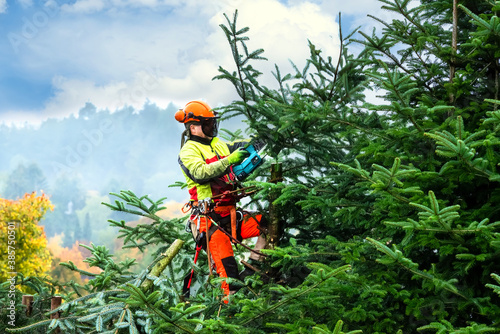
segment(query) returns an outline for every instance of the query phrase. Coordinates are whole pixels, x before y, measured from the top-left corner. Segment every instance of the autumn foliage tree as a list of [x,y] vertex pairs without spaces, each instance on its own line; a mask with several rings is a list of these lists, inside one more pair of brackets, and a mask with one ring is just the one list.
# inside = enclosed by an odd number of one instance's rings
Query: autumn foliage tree
[[[16,200],[0,199],[0,239],[3,245],[7,244],[6,240],[11,240],[15,241],[4,247],[0,254],[0,278],[3,283],[7,277],[7,273],[12,272],[16,272],[21,273],[25,276],[41,276],[49,270],[51,266],[51,255],[47,248],[47,240],[43,228],[39,223],[47,211],[53,208],[48,197],[43,194],[39,196],[34,191],[33,193],[25,194],[23,198]],[[10,233],[16,237],[8,239],[9,231],[16,231]],[[8,261],[14,261],[16,266],[11,266],[12,262]]]

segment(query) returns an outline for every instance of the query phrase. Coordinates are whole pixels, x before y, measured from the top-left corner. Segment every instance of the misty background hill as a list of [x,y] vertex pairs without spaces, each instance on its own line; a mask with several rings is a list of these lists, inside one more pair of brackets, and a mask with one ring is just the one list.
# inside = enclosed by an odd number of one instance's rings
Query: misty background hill
[[188,197],[186,191],[177,187],[168,187],[173,183],[184,180],[177,163],[182,125],[174,121],[173,116],[178,107],[171,104],[164,110],[153,104],[145,104],[141,110],[125,108],[111,112],[107,110],[97,110],[93,104],[88,103],[76,114],[63,119],[48,119],[39,126],[12,127],[5,125],[0,125],[0,198],[17,199],[27,192],[42,191],[49,196],[55,207],[54,211],[48,213],[42,222],[48,238],[63,233],[64,246],[69,247],[77,240],[104,244],[112,248],[110,236],[118,232],[108,226],[107,219],[126,220],[130,217],[116,215],[100,203],[114,201],[109,193],[129,189],[139,195],[149,195],[153,199],[167,197],[166,202],[184,203]]

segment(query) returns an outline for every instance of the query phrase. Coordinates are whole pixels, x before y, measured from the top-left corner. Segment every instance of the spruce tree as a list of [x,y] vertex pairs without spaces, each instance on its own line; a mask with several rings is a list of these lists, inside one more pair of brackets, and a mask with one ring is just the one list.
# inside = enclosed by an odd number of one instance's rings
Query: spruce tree
[[[332,319],[343,319],[348,326],[378,333],[425,330],[444,331],[498,331],[499,300],[492,290],[498,254],[497,166],[498,42],[498,5],[472,2],[442,1],[425,2],[411,9],[404,0],[382,0],[383,8],[396,14],[391,22],[382,22],[384,31],[350,40],[364,45],[364,51],[355,59],[347,54],[334,64],[311,45],[309,64],[316,72],[299,71],[293,76],[282,76],[277,68],[275,76],[281,89],[274,91],[259,85],[257,68],[249,63],[261,54],[248,52],[237,28],[226,29],[237,67],[235,73],[222,69],[219,78],[232,81],[242,100],[234,102],[225,112],[230,115],[243,114],[248,118],[250,127],[259,136],[271,142],[274,157],[285,165],[281,196],[274,202],[286,207],[284,239],[288,239],[290,246],[273,252],[274,264],[286,271],[301,260],[307,262],[312,258],[335,268],[347,263],[353,267],[341,282],[329,285],[328,295],[337,296],[341,301],[327,310]],[[374,88],[383,100],[380,104],[364,103],[360,90]],[[244,52],[235,52],[238,42]],[[300,79],[287,86],[286,80]],[[308,304],[308,310],[319,312]]]

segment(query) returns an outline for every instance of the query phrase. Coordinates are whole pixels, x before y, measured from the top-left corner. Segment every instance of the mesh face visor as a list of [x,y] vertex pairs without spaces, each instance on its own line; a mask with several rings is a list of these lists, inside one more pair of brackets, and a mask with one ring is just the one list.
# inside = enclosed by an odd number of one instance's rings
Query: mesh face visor
[[201,121],[202,130],[205,135],[209,137],[217,137],[218,131],[218,121],[216,117],[212,117],[214,118],[202,118]]

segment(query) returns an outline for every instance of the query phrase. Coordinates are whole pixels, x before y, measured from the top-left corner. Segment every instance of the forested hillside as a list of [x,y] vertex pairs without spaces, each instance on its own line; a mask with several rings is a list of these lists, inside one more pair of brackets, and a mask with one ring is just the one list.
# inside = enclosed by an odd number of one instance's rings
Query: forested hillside
[[21,162],[26,167],[35,163],[46,182],[38,184],[37,190],[42,189],[48,193],[57,189],[57,179],[64,176],[78,179],[83,190],[95,190],[102,194],[108,194],[109,185],[128,184],[136,191],[143,192],[155,191],[158,196],[161,192],[151,185],[168,185],[168,180],[172,179],[172,175],[165,175],[178,150],[179,134],[179,126],[172,121],[170,115],[178,109],[172,105],[165,109],[149,104],[144,106],[142,110],[127,108],[111,112],[107,110],[97,110],[90,102],[79,111],[64,119],[48,119],[39,126],[9,127],[3,124],[0,129],[0,158],[3,163],[1,172],[3,176],[4,186],[1,191],[2,197],[13,198],[23,195],[22,183],[18,181],[17,188],[9,183],[9,177]]
[[[311,42],[307,67],[288,74],[275,70],[276,85],[268,88],[260,83],[259,65],[266,60],[264,50],[247,48],[247,28],[238,26],[237,10],[221,27],[234,60],[234,69],[220,68],[216,80],[230,80],[240,98],[224,108],[225,117],[244,117],[249,134],[266,141],[266,162],[246,184],[256,190],[248,206],[270,212],[269,234],[274,232],[262,271],[238,283],[242,288],[224,304],[219,278],[209,275],[205,252],[193,266],[194,244],[191,235],[184,230],[184,218],[166,219],[157,213],[165,206],[163,200],[124,190],[106,205],[113,211],[147,217],[133,226],[117,219],[110,224],[119,231],[125,246],[139,251],[155,249],[155,259],[143,270],[135,270],[133,261],[116,262],[105,247],[92,245],[88,262],[94,274],[66,262],[65,267],[93,278],[84,286],[69,284],[56,285],[64,299],[59,320],[25,319],[26,326],[10,332],[43,332],[56,329],[85,333],[493,333],[500,333],[500,197],[499,112],[500,3],[491,1],[423,0],[416,4],[407,0],[381,0],[381,5],[395,17],[372,34],[342,32],[340,56],[325,55]],[[183,280],[193,267],[197,276],[190,296],[182,295]],[[55,286],[51,280],[30,285],[39,294]],[[249,257],[245,247],[235,246],[238,260]],[[374,91],[379,99],[367,101],[366,92]],[[270,175],[271,166],[282,173]]]
[[[42,223],[48,237],[64,233],[64,245],[69,248],[76,240],[101,242],[114,236],[101,222],[113,216],[99,204],[103,201],[109,201],[108,193],[119,191],[125,183],[128,189],[158,197],[167,196],[170,200],[183,201],[186,195],[168,187],[181,177],[176,161],[180,142],[180,134],[182,130],[170,117],[177,109],[173,104],[163,110],[152,104],[145,105],[142,110],[127,108],[111,112],[107,110],[97,110],[90,102],[76,113],[64,119],[48,119],[39,126],[9,127],[5,125],[0,125],[0,161],[4,162],[0,168],[0,197],[10,199],[20,198],[26,193],[41,191],[48,195],[55,207],[54,212],[48,212]],[[121,219],[135,219],[123,215]]]

